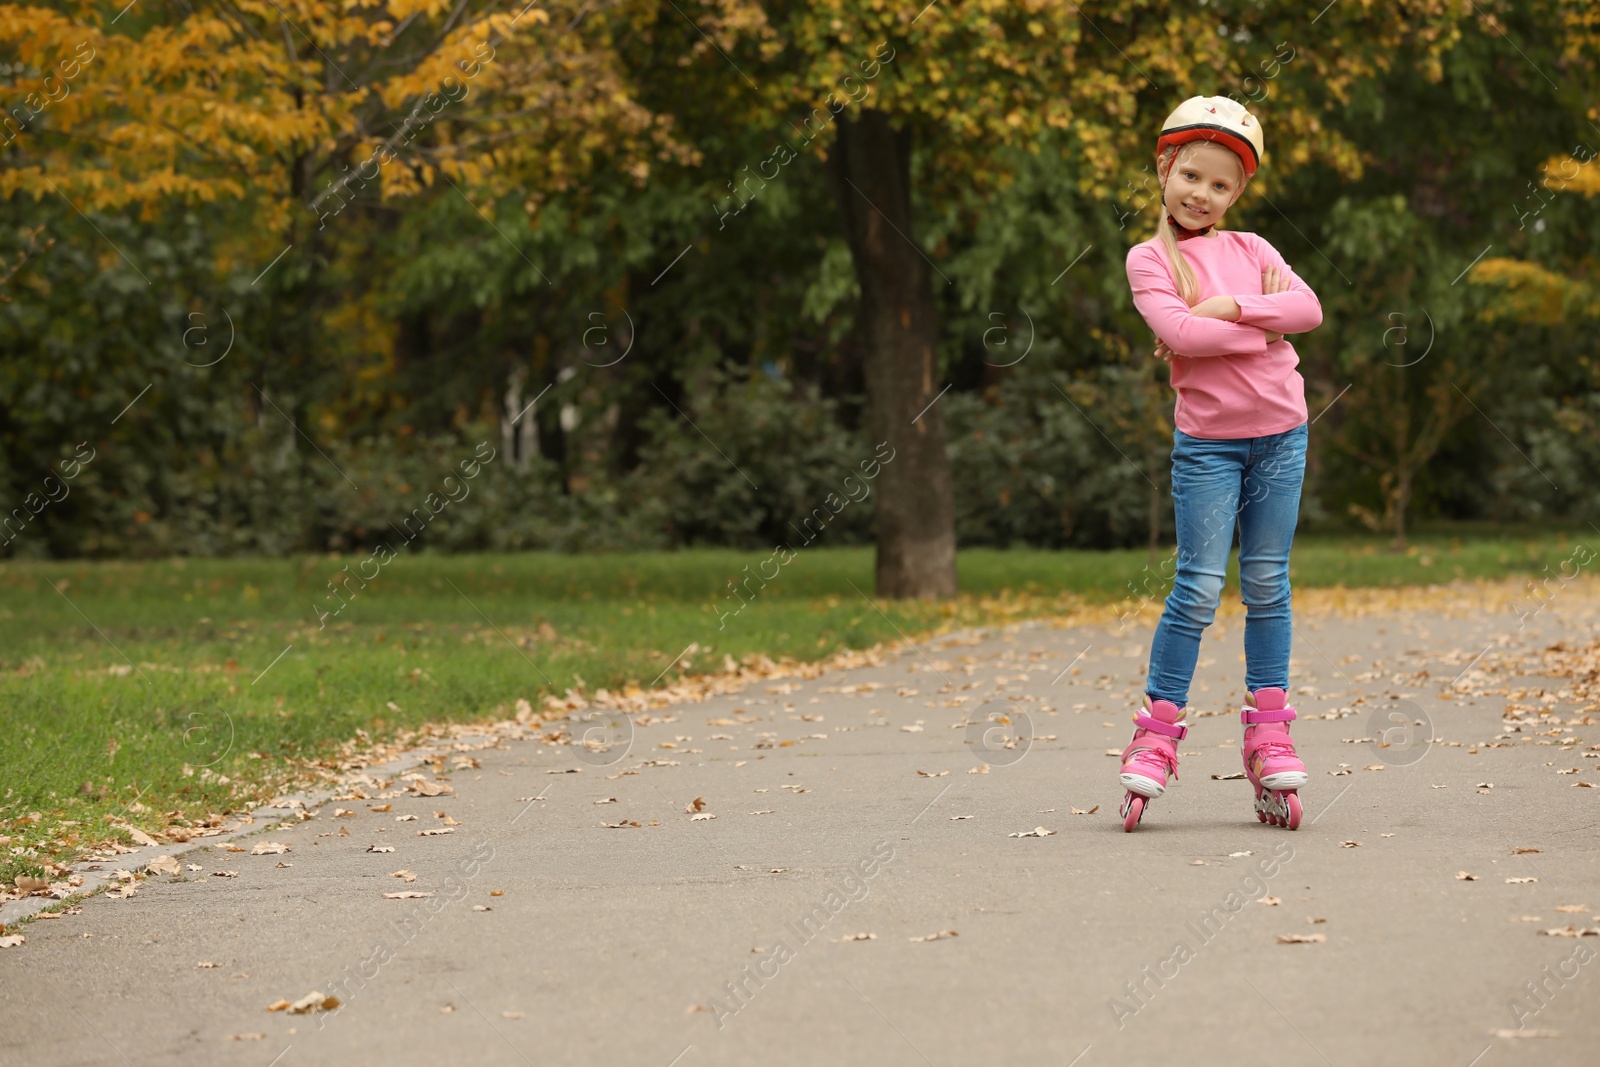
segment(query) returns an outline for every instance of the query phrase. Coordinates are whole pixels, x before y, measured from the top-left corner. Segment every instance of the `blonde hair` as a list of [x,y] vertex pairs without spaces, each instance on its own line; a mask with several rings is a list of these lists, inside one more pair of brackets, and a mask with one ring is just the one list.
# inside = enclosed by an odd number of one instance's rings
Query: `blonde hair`
[[[1191,307],[1198,302],[1199,284],[1194,272],[1180,251],[1177,231],[1168,220],[1168,212],[1165,206],[1165,189],[1170,171],[1179,150],[1186,146],[1168,144],[1157,156],[1157,173],[1162,196],[1157,236],[1167,253],[1179,296]],[[1235,203],[1249,179],[1245,178],[1234,198]]]

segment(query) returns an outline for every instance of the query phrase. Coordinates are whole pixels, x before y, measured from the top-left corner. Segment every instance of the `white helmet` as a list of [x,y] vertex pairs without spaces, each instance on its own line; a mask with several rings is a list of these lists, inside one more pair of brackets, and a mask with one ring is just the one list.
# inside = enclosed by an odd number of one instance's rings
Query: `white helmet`
[[1178,145],[1197,140],[1208,140],[1230,149],[1240,157],[1247,180],[1256,172],[1264,150],[1264,138],[1259,120],[1242,105],[1227,97],[1207,97],[1195,96],[1182,102],[1164,122],[1157,146],[1158,155],[1167,145]]

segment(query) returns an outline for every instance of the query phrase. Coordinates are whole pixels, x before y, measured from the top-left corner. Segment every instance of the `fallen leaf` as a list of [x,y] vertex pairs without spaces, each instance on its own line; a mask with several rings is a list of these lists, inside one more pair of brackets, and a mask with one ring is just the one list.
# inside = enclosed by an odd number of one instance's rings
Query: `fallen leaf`
[[1577,928],[1569,924],[1566,928],[1555,928],[1545,929],[1537,932],[1543,936],[1579,937],[1588,936],[1600,936],[1600,928]]
[[918,769],[915,774],[920,777],[931,778],[947,776],[951,773],[947,770],[937,772],[926,772]]
[[702,811],[705,807],[705,803],[702,797],[698,796],[683,809],[688,813],[693,813]]
[[1281,904],[1281,899],[1274,896],[1265,896],[1256,901],[1260,904],[1268,906],[1277,906]]
[[185,865],[185,869],[191,872],[198,872],[204,869],[201,865],[191,863]]
[[391,853],[395,851],[395,846],[377,845],[369,845],[366,851],[369,853]]
[[1381,771],[1385,770],[1385,765],[1381,764],[1365,765],[1363,769],[1367,771]]
[[427,891],[420,891],[409,890],[381,894],[384,899],[416,899],[432,897],[434,893]]
[[24,893],[40,892],[48,890],[50,884],[47,880],[28,875],[18,875],[15,879],[15,886]]
[[264,841],[257,844],[251,851],[252,855],[282,854],[292,850],[288,844],[268,841]]
[[378,813],[385,813],[391,810],[393,804],[387,803],[380,805],[369,805],[369,810]]
[[830,939],[838,942],[847,942],[873,940],[877,938],[875,933],[861,932],[848,935],[838,939]]
[[1351,840],[1345,840],[1340,842],[1340,846],[1344,848],[1351,848],[1360,847],[1361,843],[1359,841]]
[[609,797],[593,801],[594,805],[600,805],[618,803],[617,797]]
[[493,910],[491,906],[487,905],[483,905],[473,905],[472,910],[476,912],[488,912]]
[[1489,1031],[1490,1036],[1501,1038],[1555,1038],[1561,1036],[1561,1032],[1553,1030],[1527,1029],[1507,1029],[1503,1028]]
[[1241,780],[1245,778],[1245,773],[1241,772],[1214,774],[1210,775],[1213,780]]
[[503,1018],[511,1020],[516,1020],[524,1018],[525,1013],[521,1011],[502,1011],[501,1015]]
[[1396,834],[1389,832],[1383,832],[1385,833],[1380,833],[1380,837],[1385,839],[1389,838],[1393,838]]
[[699,821],[715,819],[717,817],[715,814],[707,812],[699,812],[691,815],[691,821]]
[[181,873],[181,866],[176,859],[170,856],[160,856],[150,862],[146,868],[150,873],[158,874],[177,875]]
[[969,768],[967,773],[972,774],[988,774],[990,771],[990,767],[986,762],[973,768]]
[[1100,807],[1098,804],[1090,809],[1079,809],[1069,805],[1069,810],[1072,815],[1091,815],[1097,813]]
[[956,815],[950,817],[950,821],[970,820],[976,817],[972,815]]
[[335,808],[332,817],[337,818],[356,817],[357,813],[348,809],[339,808]]
[[545,771],[548,774],[580,773],[581,768],[577,768],[556,769],[552,769]]
[[1524,915],[1510,917],[1510,921],[1517,922],[1535,922],[1542,921],[1542,916],[1534,916]]
[[216,962],[210,961],[200,961],[195,964],[198,969],[214,969],[219,966]]
[[401,878],[407,883],[413,883],[416,878],[415,874],[407,869],[403,869],[391,872],[390,876]]
[[1464,870],[1456,872],[1455,877],[1458,880],[1469,881],[1478,880],[1478,876],[1470,873]]
[[1013,838],[1044,837],[1055,835],[1058,831],[1048,830],[1041,826],[1031,831],[1010,833],[1008,836]]
[[236,878],[240,876],[237,871],[228,871],[224,870],[222,871],[215,871],[211,872],[212,877],[231,878]]
[[266,1011],[271,1012],[286,1011],[291,1005],[287,999],[280,999],[267,1006]]
[[1324,943],[1328,939],[1325,934],[1318,933],[1309,935],[1297,934],[1278,935],[1276,943],[1285,944]]
[[910,733],[923,732],[923,728],[921,725],[914,724],[910,725],[904,725],[900,727],[901,731]]
[[232,1035],[231,1040],[239,1041],[254,1040],[264,1040],[266,1036],[264,1033],[254,1032],[246,1032]]
[[1539,848],[1513,847],[1510,851],[1511,855],[1530,854],[1536,854],[1541,852]]
[[909,940],[916,943],[929,942],[944,939],[954,938],[959,936],[957,931],[953,930],[943,930],[928,935],[912,937]]
[[444,782],[429,781],[425,780],[412,780],[407,787],[421,796],[432,797],[453,793],[453,786]]
[[275,868],[289,868],[293,866],[293,864],[285,861],[279,861],[275,863]]
[[1344,776],[1353,774],[1353,771],[1346,769],[1340,769],[1327,772],[1330,776]]
[[1189,865],[1207,865],[1205,860],[1201,859],[1197,859],[1190,861]]
[[17,947],[25,943],[25,936],[20,934],[17,934],[0,937],[0,949]]
[[147,846],[156,845],[157,841],[149,835],[141,830],[133,827],[125,827],[134,843],[141,846]]
[[1307,917],[1307,924],[1310,925],[1325,924],[1328,920],[1324,917]]
[[614,828],[639,827],[641,824],[637,821],[627,820],[623,820],[615,823],[605,823],[599,824],[604,828]]
[[762,809],[749,812],[750,815],[762,815],[775,813],[775,809]]
[[1524,876],[1520,877],[1509,877],[1505,879],[1505,884],[1523,884],[1536,883],[1539,878],[1531,876]]
[[415,831],[417,836],[437,836],[450,834],[454,833],[454,829],[447,827]]
[[321,991],[314,991],[287,1006],[287,1011],[292,1014],[303,1014],[321,1010],[330,1011],[339,1007],[341,1002],[334,996],[325,996]]
[[394,821],[417,821],[418,817],[414,814],[408,814],[406,815],[396,816]]
[[1586,904],[1582,905],[1558,905],[1555,910],[1566,913],[1576,913],[1588,911],[1589,907]]

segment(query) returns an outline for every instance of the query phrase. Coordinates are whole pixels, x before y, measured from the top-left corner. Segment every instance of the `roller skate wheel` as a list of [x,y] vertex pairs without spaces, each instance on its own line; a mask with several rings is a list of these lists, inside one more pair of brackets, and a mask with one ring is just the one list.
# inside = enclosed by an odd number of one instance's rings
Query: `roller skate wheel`
[[1284,823],[1290,831],[1298,829],[1302,819],[1303,809],[1296,793],[1283,793],[1283,800],[1287,809],[1288,815]]
[[1131,792],[1126,795],[1123,807],[1125,832],[1132,832],[1141,820],[1146,801],[1144,796]]

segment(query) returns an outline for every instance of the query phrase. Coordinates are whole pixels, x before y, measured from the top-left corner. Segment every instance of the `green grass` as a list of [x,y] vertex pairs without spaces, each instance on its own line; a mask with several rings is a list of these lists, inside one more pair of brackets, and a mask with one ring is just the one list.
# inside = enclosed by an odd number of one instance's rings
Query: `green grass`
[[[7,562],[0,565],[0,701],[6,730],[0,753],[0,881],[107,837],[108,815],[153,831],[247,806],[360,735],[381,741],[425,722],[482,720],[523,697],[542,708],[542,696],[574,687],[650,686],[679,650],[698,642],[690,671],[710,671],[752,653],[807,660],[945,626],[979,624],[995,617],[982,598],[1005,595],[1013,613],[1042,614],[1071,601],[1115,602],[1136,594],[1149,575],[1146,552],[965,551],[960,555],[961,602],[871,604],[857,592],[873,589],[871,549],[805,549],[735,617],[718,626],[729,579],[755,570],[767,553],[708,550],[628,555],[400,555],[322,627],[313,604],[328,594],[324,582],[350,559],[176,560],[149,563]],[[1298,586],[1421,584],[1467,578],[1536,575],[1567,557],[1580,532],[1423,532],[1409,554],[1389,553],[1382,538],[1304,536],[1296,544],[1292,574]]]

